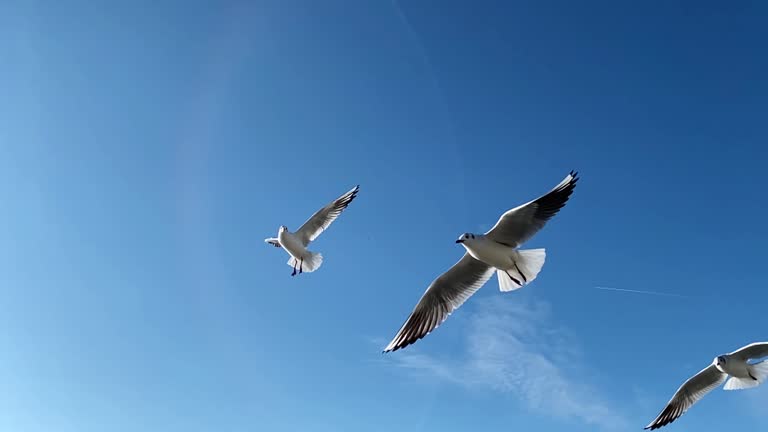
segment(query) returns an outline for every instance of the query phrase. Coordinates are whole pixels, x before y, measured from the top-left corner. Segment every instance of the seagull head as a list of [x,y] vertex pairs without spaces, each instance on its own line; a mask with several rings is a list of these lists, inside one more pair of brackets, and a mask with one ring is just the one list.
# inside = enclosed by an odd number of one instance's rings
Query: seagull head
[[721,355],[721,356],[716,357],[713,362],[714,365],[718,367],[724,366],[726,364],[727,360],[725,356]]
[[287,226],[281,225],[279,228],[279,232],[288,231],[288,230]]
[[470,242],[476,238],[475,234],[469,233],[463,233],[456,241],[457,245],[458,243],[463,244],[467,242]]

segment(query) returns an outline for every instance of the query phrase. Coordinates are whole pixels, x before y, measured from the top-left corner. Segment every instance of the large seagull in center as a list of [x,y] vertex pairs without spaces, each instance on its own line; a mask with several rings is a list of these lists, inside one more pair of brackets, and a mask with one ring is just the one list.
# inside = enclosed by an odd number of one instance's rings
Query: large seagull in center
[[491,230],[484,234],[465,233],[456,241],[466,249],[466,253],[457,263],[431,283],[410,315],[384,352],[394,351],[414,343],[434,330],[496,273],[501,291],[506,292],[518,289],[534,280],[545,262],[545,249],[518,250],[520,246],[536,234],[567,202],[575,187],[578,178],[576,172],[571,172],[550,192],[534,200],[505,212]]

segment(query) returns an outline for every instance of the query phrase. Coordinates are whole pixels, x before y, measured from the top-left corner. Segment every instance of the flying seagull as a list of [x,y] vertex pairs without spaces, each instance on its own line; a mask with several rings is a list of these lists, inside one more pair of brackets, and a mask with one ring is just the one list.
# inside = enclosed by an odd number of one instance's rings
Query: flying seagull
[[323,259],[322,254],[307,250],[307,246],[332,224],[354,199],[359,191],[359,184],[349,191],[319,210],[306,221],[295,233],[291,233],[286,226],[279,226],[278,238],[268,238],[264,241],[276,247],[283,247],[291,258],[286,263],[293,268],[292,276],[306,272],[313,272],[321,266]]
[[677,391],[654,421],[643,429],[655,430],[673,422],[707,394],[728,379],[723,390],[737,390],[755,387],[768,380],[768,360],[756,363],[749,363],[748,360],[768,357],[768,342],[757,342],[745,346],[734,352],[716,357],[711,364],[686,381]]
[[408,318],[384,352],[394,351],[414,343],[434,330],[454,311],[490,279],[495,271],[498,278],[500,291],[505,292],[515,290],[533,281],[541,270],[545,260],[545,249],[518,250],[520,246],[532,237],[565,205],[573,191],[578,179],[577,174],[573,171],[552,190],[539,198],[505,212],[491,230],[484,234],[465,233],[455,240],[467,250],[464,256],[447,271],[435,279],[429,286]]

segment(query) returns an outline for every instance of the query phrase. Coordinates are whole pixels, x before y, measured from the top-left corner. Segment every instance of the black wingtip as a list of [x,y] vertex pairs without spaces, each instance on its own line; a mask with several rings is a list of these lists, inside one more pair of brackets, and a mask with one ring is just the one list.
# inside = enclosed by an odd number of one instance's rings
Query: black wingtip
[[570,191],[572,192],[576,185],[580,177],[578,177],[578,172],[572,169],[569,174],[570,179],[564,180],[559,186],[560,191]]

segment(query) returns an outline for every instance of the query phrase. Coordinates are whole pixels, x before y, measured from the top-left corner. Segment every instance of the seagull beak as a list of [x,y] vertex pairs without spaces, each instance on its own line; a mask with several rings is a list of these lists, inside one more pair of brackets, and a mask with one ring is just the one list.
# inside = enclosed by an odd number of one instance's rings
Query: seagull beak
[[460,240],[456,240],[455,243],[460,244],[458,243],[463,243],[463,240],[459,239]]

